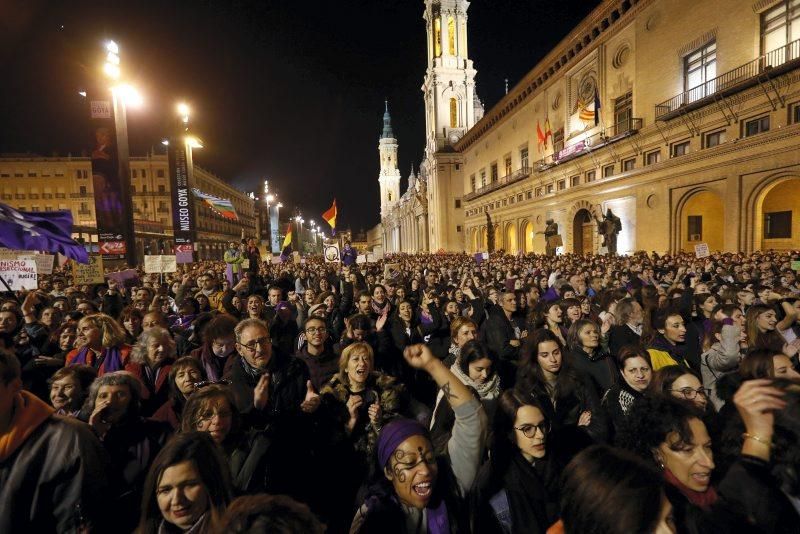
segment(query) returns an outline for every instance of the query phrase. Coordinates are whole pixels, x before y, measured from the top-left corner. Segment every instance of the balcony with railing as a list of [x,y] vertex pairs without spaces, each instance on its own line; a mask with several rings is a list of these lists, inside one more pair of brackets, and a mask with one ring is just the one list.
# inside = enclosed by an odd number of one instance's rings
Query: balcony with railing
[[765,54],[749,62],[693,88],[687,90],[655,106],[655,116],[657,120],[669,120],[683,113],[702,107],[715,99],[730,95],[758,84],[764,76],[774,77],[800,66],[800,38]]
[[513,183],[520,181],[531,175],[531,168],[526,166],[510,174],[488,184],[469,193],[464,196],[464,200],[468,201],[491,192],[502,188]]
[[543,172],[556,165],[561,164],[603,147],[614,143],[637,133],[643,126],[643,118],[628,117],[592,135],[588,135],[580,140],[575,140],[565,147],[554,153],[544,157],[537,162],[537,172]]

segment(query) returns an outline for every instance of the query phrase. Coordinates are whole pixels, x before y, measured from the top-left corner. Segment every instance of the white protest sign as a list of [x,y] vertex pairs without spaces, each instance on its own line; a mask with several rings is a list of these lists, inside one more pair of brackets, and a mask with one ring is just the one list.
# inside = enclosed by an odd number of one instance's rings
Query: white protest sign
[[98,254],[89,254],[89,264],[80,264],[72,259],[73,269],[73,281],[75,285],[86,285],[105,282],[103,266],[102,256]]
[[324,258],[327,263],[340,262],[340,257],[339,246],[335,244],[330,244],[325,246],[324,251]]
[[366,256],[366,262],[371,263],[372,263],[375,261],[375,257],[373,253],[367,253]]
[[393,280],[399,278],[401,272],[400,269],[400,264],[396,263],[386,264],[384,268],[384,278],[388,280]]
[[37,274],[52,274],[53,265],[54,265],[55,256],[50,254],[37,254],[32,257],[36,261],[37,269]]
[[356,261],[357,264],[362,264],[367,262],[367,256],[363,255],[358,255]]
[[[33,259],[0,259],[0,275],[12,291],[25,289],[34,290],[38,287],[36,263]],[[5,290],[4,286],[1,290]]]
[[694,246],[695,252],[697,258],[702,258],[709,257],[710,253],[709,248],[707,243],[700,243]]
[[168,273],[177,271],[177,263],[175,255],[144,255],[144,269],[145,273]]

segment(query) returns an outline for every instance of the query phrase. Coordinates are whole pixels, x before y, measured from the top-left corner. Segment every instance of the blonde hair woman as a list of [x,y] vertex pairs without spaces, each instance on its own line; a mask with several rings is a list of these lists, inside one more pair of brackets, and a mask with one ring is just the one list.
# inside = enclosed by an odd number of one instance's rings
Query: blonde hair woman
[[125,343],[126,334],[122,326],[111,317],[101,312],[83,317],[78,324],[76,344],[78,348],[72,350],[66,355],[65,366],[81,364],[89,365],[97,370],[98,376],[125,369],[131,353],[131,346]]

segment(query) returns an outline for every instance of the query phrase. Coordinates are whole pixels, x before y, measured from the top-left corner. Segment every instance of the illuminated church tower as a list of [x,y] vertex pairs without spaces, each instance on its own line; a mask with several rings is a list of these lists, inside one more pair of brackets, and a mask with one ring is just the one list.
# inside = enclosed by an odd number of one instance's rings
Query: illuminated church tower
[[385,217],[400,198],[400,172],[398,166],[397,156],[398,152],[398,144],[391,127],[391,118],[388,109],[388,102],[387,100],[383,121],[383,129],[378,145],[380,157],[380,172],[379,177],[381,205],[381,216]]

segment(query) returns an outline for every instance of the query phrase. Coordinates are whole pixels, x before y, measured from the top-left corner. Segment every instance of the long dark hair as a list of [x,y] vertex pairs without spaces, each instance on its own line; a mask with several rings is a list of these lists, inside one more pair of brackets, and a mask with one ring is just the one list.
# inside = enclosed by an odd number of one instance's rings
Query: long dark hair
[[232,486],[230,478],[230,470],[219,449],[207,433],[199,432],[186,432],[173,437],[158,454],[152,464],[145,481],[143,493],[139,526],[137,530],[138,534],[156,534],[163,519],[157,500],[157,491],[162,475],[167,468],[187,461],[192,462],[199,473],[208,499],[208,512],[211,517],[211,526],[220,519],[232,497]]
[[523,348],[523,354],[518,368],[516,390],[523,395],[541,394],[546,393],[546,382],[538,360],[538,348],[541,343],[551,341],[556,343],[562,354],[561,367],[557,377],[555,393],[556,397],[563,398],[571,396],[578,386],[579,379],[568,365],[564,347],[560,339],[552,331],[542,328],[534,331],[528,338]]
[[658,522],[664,490],[664,483],[656,471],[639,459],[626,452],[603,445],[594,445],[577,455],[566,468],[563,483],[561,510],[565,534],[575,534],[589,532],[596,534],[612,534],[620,532],[653,532]]

